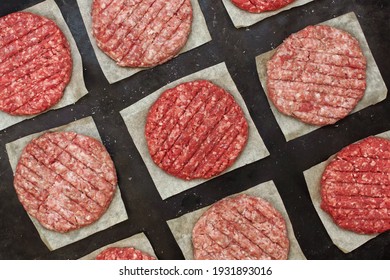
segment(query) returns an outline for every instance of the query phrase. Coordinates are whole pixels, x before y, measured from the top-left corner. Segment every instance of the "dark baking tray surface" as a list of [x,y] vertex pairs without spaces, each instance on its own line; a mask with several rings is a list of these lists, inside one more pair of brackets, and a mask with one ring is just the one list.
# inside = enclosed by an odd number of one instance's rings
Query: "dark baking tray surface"
[[[324,160],[345,146],[370,135],[381,133],[390,129],[390,104],[389,99],[351,115],[334,125],[324,127],[302,137],[286,142],[275,120],[258,79],[254,57],[278,45],[290,34],[299,30],[310,24],[315,24],[352,11],[357,15],[369,45],[386,84],[390,85],[390,2],[386,0],[318,0],[279,14],[247,28],[235,29],[221,1],[199,0],[213,40],[205,45],[181,55],[167,63],[110,85],[106,80],[95,57],[75,0],[55,0],[76,40],[83,61],[85,82],[89,93],[75,104],[58,110],[48,112],[0,131],[0,259],[77,259],[105,245],[128,237],[143,231],[150,241],[159,259],[184,259],[181,251],[167,225],[166,221],[211,204],[224,197],[247,189],[263,182],[273,180],[282,198],[294,228],[295,234],[307,259],[390,259],[390,232],[381,234],[350,253],[346,254],[333,245],[311,202],[303,175],[303,171]],[[172,81],[224,61],[227,66],[271,155],[264,159],[226,174],[165,200],[161,199],[119,113],[118,112]],[[65,124],[87,116],[92,116],[103,140],[116,165],[121,192],[129,216],[128,220],[82,240],[54,251],[49,251],[40,238],[35,228],[18,200],[13,187],[13,176],[4,145],[21,137]],[[37,0],[0,1],[0,16],[23,9],[41,2]]]

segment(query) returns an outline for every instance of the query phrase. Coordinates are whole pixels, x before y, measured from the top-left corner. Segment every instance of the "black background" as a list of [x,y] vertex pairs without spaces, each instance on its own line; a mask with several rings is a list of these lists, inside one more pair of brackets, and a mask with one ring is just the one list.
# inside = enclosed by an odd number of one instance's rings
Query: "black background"
[[[213,40],[198,48],[183,54],[164,64],[111,85],[106,80],[97,61],[75,0],[56,0],[75,39],[83,60],[85,82],[89,93],[75,104],[61,109],[48,112],[0,131],[0,259],[77,259],[107,244],[144,232],[150,241],[159,259],[183,259],[183,255],[165,221],[208,205],[228,195],[239,192],[269,180],[274,181],[282,198],[293,225],[295,235],[307,259],[390,259],[390,231],[381,234],[347,255],[333,245],[311,202],[303,175],[303,171],[324,160],[345,146],[362,138],[390,130],[390,104],[389,99],[347,117],[334,125],[324,127],[287,143],[270,109],[256,72],[255,57],[277,46],[289,35],[311,24],[315,24],[352,11],[357,15],[369,45],[386,84],[390,86],[390,0],[317,0],[303,6],[294,8],[262,21],[248,28],[235,29],[221,1],[211,0],[199,0],[203,12]],[[227,66],[271,155],[266,158],[216,178],[165,200],[161,199],[119,113],[118,112],[172,81],[224,61]],[[49,251],[40,238],[35,228],[17,198],[13,185],[13,175],[5,148],[5,144],[27,135],[69,123],[87,116],[92,116],[102,138],[116,165],[121,192],[129,218],[123,222],[72,244],[54,251]],[[24,9],[43,1],[35,0],[12,1],[6,0],[0,2],[0,16]]]

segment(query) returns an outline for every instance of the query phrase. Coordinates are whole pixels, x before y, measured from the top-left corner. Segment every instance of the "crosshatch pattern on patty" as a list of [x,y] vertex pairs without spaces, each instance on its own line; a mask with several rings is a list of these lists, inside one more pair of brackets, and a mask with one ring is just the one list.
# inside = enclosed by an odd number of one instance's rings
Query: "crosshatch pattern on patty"
[[37,219],[45,228],[59,232],[66,232],[78,229],[96,221],[105,213],[113,198],[117,182],[115,167],[105,147],[98,141],[90,137],[70,132],[49,132],[33,140],[25,147],[16,167],[14,184],[19,200],[29,214]]
[[298,32],[291,35],[277,48],[275,53],[267,64],[267,86],[269,97],[277,109],[282,113],[296,118],[306,123],[320,126],[334,123],[348,115],[364,95],[366,87],[366,59],[363,54],[358,41],[348,33],[339,29],[325,25],[309,26]]
[[27,12],[16,12],[0,18],[0,110],[13,115],[33,115],[45,111],[57,103],[62,98],[64,90],[70,80],[72,69],[72,59],[68,42],[64,35],[55,22],[44,17]]
[[100,49],[117,62],[118,65],[128,67],[151,67],[162,63],[172,58],[182,49],[186,42],[191,31],[192,17],[192,8],[190,0],[122,0],[118,1],[114,0],[94,0],[92,6],[93,34]]
[[150,154],[154,162],[165,171],[174,176],[187,180],[198,178],[210,178],[220,173],[233,164],[246,144],[248,136],[248,125],[242,110],[231,95],[222,88],[206,80],[196,80],[196,81],[184,83],[165,91],[153,105],[148,113],[145,134]]

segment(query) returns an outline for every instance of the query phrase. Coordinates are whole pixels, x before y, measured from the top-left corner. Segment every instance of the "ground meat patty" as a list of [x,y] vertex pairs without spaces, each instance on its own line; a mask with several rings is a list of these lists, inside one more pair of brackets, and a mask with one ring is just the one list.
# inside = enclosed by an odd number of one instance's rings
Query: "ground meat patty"
[[151,67],[162,63],[174,57],[182,48],[185,44],[191,31],[192,19],[192,8],[190,0],[94,0],[92,7],[93,34],[100,49],[117,62],[117,65],[131,67]]
[[69,44],[61,31],[53,21],[43,17],[31,13],[23,12],[16,12],[0,18],[0,110],[8,113],[12,115],[33,115],[45,111],[57,103],[62,98],[64,89],[69,82],[72,70],[72,61]]
[[243,194],[223,199],[210,207],[200,218],[193,229],[192,238],[195,259],[233,260],[234,259],[287,259],[289,250],[289,241],[285,221],[281,214],[269,203],[261,198]]
[[321,206],[323,210],[330,214],[337,225],[345,229],[364,234],[380,233],[390,229],[390,141],[379,137],[370,137],[348,146],[339,152],[326,168],[322,176],[321,183],[321,193],[322,201]]
[[145,130],[145,134],[149,151],[154,162],[169,174],[187,180],[198,178],[210,178],[220,173],[233,164],[246,144],[248,135],[248,125],[242,110],[231,95],[223,89],[206,80],[198,80],[184,83],[165,91],[151,107],[148,114]]
[[45,228],[59,232],[66,232],[77,229],[95,222],[104,214],[113,198],[117,183],[115,167],[108,153],[103,145],[95,139],[72,132],[49,132],[31,141],[24,149],[17,165],[14,180],[14,185],[19,199],[28,213],[39,221]]
[[131,247],[126,247],[122,248],[118,247],[111,247],[106,249],[100,253],[96,256],[96,260],[155,260],[155,258],[141,251]]
[[318,26],[310,26],[288,37],[278,48],[267,64],[267,86],[269,98],[281,113],[294,117],[306,123],[320,126],[332,124],[348,115],[363,96],[366,88],[366,60],[357,40],[348,33],[330,26],[320,25]]
[[241,9],[253,13],[258,13],[277,10],[295,1],[296,0],[231,0],[232,3]]

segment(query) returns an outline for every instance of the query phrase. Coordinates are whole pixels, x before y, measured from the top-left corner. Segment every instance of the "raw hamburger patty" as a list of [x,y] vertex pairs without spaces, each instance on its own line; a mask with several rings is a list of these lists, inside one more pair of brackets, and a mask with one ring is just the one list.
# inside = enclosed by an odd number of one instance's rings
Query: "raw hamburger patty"
[[253,13],[259,13],[269,11],[277,10],[295,1],[296,0],[231,0],[232,3],[241,9]]
[[187,180],[198,178],[210,178],[220,173],[233,164],[246,144],[248,135],[248,125],[242,110],[231,95],[223,89],[206,80],[199,80],[181,84],[164,92],[149,110],[145,130],[145,134],[149,151],[154,162],[169,174]]
[[19,199],[28,213],[39,221],[45,228],[59,232],[66,232],[77,229],[95,222],[104,214],[111,202],[116,188],[117,180],[114,164],[104,146],[95,139],[72,132],[49,132],[31,141],[24,149],[17,165],[14,180],[14,185]]
[[155,258],[141,251],[131,247],[126,247],[122,248],[118,247],[111,247],[106,249],[96,256],[96,260],[155,260]]
[[348,115],[364,95],[366,84],[366,60],[357,40],[348,33],[330,26],[321,25],[317,26],[309,26],[287,38],[278,48],[267,64],[267,88],[269,97],[277,109],[282,113],[296,118],[306,123],[319,126],[332,124]]
[[191,31],[192,19],[192,8],[190,0],[94,0],[92,10],[93,34],[100,49],[117,62],[118,65],[132,67],[151,67],[162,63],[174,57],[182,48],[185,44]]
[[33,115],[45,111],[57,103],[62,98],[64,90],[70,80],[72,69],[72,60],[69,45],[65,37],[56,24],[51,20],[31,13],[23,12],[16,12],[0,18],[0,110],[13,115]]
[[321,183],[321,193],[322,201],[321,206],[323,210],[329,213],[337,225],[345,229],[364,234],[380,233],[390,229],[390,141],[379,137],[370,137],[348,146],[339,152],[326,168],[322,176]]
[[213,259],[217,260],[248,259],[287,259],[289,250],[289,241],[285,221],[279,212],[268,202],[258,197],[243,195],[223,199],[211,206],[200,218],[193,229],[192,238],[195,259]]

